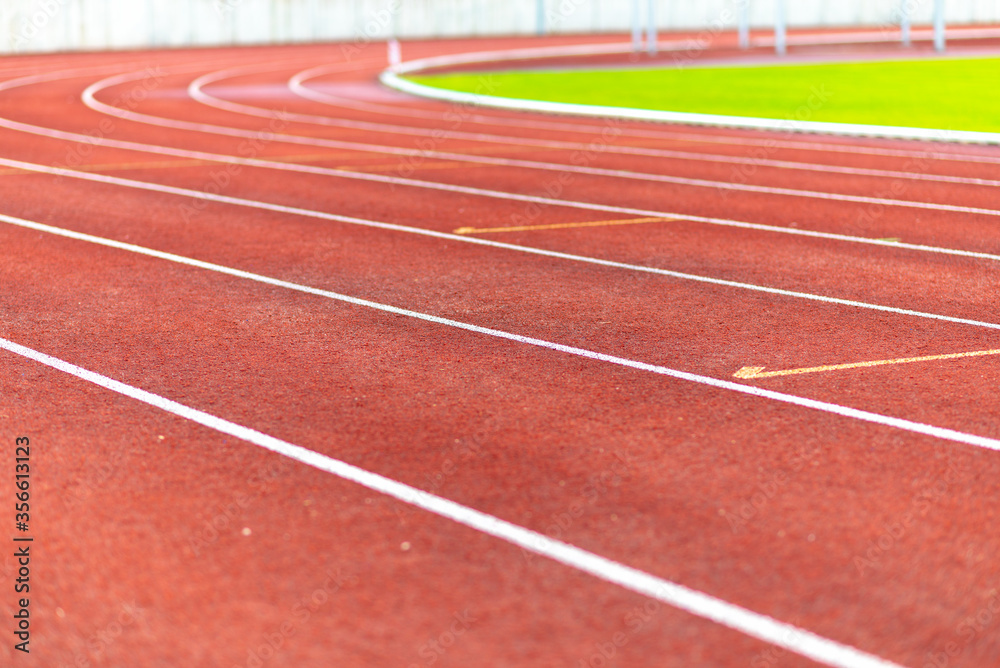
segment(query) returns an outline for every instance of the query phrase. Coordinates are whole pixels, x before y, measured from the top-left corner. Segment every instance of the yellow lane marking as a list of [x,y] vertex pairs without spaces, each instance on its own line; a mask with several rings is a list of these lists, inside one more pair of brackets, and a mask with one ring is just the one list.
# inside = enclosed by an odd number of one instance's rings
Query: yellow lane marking
[[752,379],[811,373],[878,366],[942,360],[996,355],[1000,355],[1000,349],[970,352],[883,360],[823,366],[776,371],[764,372],[764,367],[743,367],[732,376],[742,379]]
[[642,218],[568,223],[550,224],[530,226],[522,226],[487,228],[460,227],[454,230],[454,234],[472,234],[542,230],[591,227],[638,224],[656,222],[667,222],[673,219],[658,217]]
[[356,171],[389,172],[396,171],[400,176],[409,177],[414,173],[419,171],[449,169],[470,169],[469,163],[461,162],[439,162],[432,164],[428,164],[410,165],[402,160],[395,163],[380,164],[342,165],[336,167],[336,169],[340,169]]

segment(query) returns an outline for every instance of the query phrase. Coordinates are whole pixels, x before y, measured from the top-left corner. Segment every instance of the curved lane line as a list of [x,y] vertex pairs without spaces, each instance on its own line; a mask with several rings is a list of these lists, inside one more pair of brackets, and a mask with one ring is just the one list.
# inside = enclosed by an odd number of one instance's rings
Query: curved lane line
[[[850,143],[835,143],[813,142],[795,139],[757,138],[737,135],[703,134],[689,131],[665,130],[656,131],[625,128],[622,133],[627,136],[693,143],[719,144],[725,146],[741,146],[786,149],[839,154],[849,154],[988,164],[1000,164],[1000,156],[966,153],[942,152],[940,146],[928,147],[922,150],[880,147]],[[400,117],[415,116],[440,119],[441,113],[430,113],[418,108],[408,107],[403,111],[396,107],[368,102],[350,101],[349,105],[342,102],[345,98],[331,95],[305,86],[305,82],[336,71],[325,66],[319,66],[296,74],[288,82],[289,87],[300,96],[331,106],[340,106]],[[470,117],[467,122],[486,125],[501,125],[568,132],[586,132],[600,134],[606,127],[573,122],[548,122],[477,114]]]
[[[925,173],[831,165],[804,162],[627,146],[604,143],[599,151],[606,154],[667,158],[679,160],[818,172],[825,173],[994,187],[1000,186],[1000,180]],[[310,114],[282,112],[282,117],[298,122],[333,127],[343,127],[424,137],[438,137],[471,141],[582,152],[592,151],[592,146],[586,143],[524,138],[514,135],[475,133],[350,120]],[[207,74],[193,81],[188,88],[189,95],[200,103],[230,112],[257,117],[272,118],[278,112],[270,109],[224,100],[204,92],[204,86],[228,78],[230,70]],[[418,156],[472,162],[484,162],[475,156],[422,149],[415,151],[409,150]],[[586,173],[582,167],[570,164],[524,161],[520,167]],[[680,178],[625,170],[606,170],[608,176],[656,181]],[[93,97],[102,89],[114,84],[99,82],[84,97],[88,106],[100,105],[102,112],[116,114]],[[297,90],[292,91],[315,101],[323,98],[304,88]],[[711,187],[724,187],[725,182],[711,181]],[[436,121],[448,120],[441,114],[435,114]],[[174,120],[145,115],[146,121],[156,117],[169,122]],[[509,164],[493,159],[493,164]],[[250,68],[238,68],[244,72]],[[133,119],[139,121],[141,114]]]
[[[646,217],[662,217],[701,223],[852,242],[995,260],[999,257],[993,254],[904,243],[776,226],[766,225],[663,211],[605,205],[476,188],[429,181],[272,161],[253,159],[133,142],[101,138],[23,123],[0,117],[0,126],[19,131],[67,141],[214,162],[352,179],[514,201]],[[0,84],[0,91],[41,82],[81,75],[79,70],[72,70],[68,75],[64,72],[17,79]],[[992,215],[1000,215],[1000,211],[986,210]],[[886,204],[884,200],[874,200],[879,204]]]

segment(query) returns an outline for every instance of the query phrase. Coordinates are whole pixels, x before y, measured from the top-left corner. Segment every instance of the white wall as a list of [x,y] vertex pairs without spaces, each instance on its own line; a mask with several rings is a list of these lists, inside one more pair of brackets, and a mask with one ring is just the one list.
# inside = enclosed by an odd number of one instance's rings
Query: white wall
[[[155,46],[275,43],[321,40],[382,40],[394,32],[401,37],[414,37],[531,34],[537,30],[537,0],[0,0],[0,53]],[[896,23],[901,0],[785,0],[790,26],[864,25],[887,26]],[[631,0],[540,0],[545,3],[547,31],[561,33],[628,31]],[[661,29],[735,28],[737,0],[655,0],[657,21]],[[1000,0],[946,0],[948,23],[1000,23]],[[758,27],[770,26],[776,0],[750,0],[752,24]],[[908,0],[915,25],[930,22],[933,0]]]

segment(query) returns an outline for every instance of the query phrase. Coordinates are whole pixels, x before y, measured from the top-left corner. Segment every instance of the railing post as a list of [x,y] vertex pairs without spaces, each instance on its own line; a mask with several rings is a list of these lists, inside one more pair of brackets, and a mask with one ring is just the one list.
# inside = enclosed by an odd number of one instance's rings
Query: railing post
[[784,56],[787,50],[785,8],[785,4],[784,0],[775,0],[775,26],[774,30],[775,36],[775,51],[780,56]]
[[738,32],[739,36],[739,48],[744,49],[748,49],[750,45],[750,33],[749,8],[750,0],[739,0]]
[[632,46],[633,52],[637,53],[642,50],[642,36],[640,16],[640,6],[641,0],[632,0]]
[[656,17],[655,6],[656,0],[648,0],[647,27],[647,53],[654,56],[657,52],[657,43],[658,39],[657,34]]
[[944,52],[946,43],[945,32],[944,0],[935,0],[934,9],[934,47],[937,52]]
[[909,0],[900,0],[900,24],[902,44],[905,47],[911,47],[911,29]]

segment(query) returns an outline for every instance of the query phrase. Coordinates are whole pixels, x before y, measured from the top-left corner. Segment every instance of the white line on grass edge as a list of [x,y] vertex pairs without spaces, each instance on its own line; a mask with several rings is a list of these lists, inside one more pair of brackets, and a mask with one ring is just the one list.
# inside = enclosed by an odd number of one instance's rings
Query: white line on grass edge
[[[753,146],[769,148],[789,148],[816,152],[915,158],[988,164],[1000,164],[1000,157],[968,153],[937,152],[917,146],[910,148],[892,148],[854,143],[822,143],[805,139],[783,140],[762,138],[749,135],[701,134],[672,129],[660,130],[628,128],[623,130],[623,136],[734,146]],[[335,64],[310,68],[296,74],[288,80],[287,85],[296,95],[325,105],[375,111],[379,115],[441,119],[441,111],[431,112],[412,106],[395,106],[332,95],[307,87],[304,83],[340,70]],[[481,125],[517,127],[538,130],[554,130],[562,132],[600,133],[606,126],[571,123],[561,120],[549,120],[478,115],[468,117],[470,123]],[[207,85],[226,77],[214,78],[218,71],[194,80]],[[234,105],[225,110],[234,111],[238,104],[215,97],[216,103]],[[206,100],[197,100],[207,104]],[[245,109],[240,113],[249,113]]]
[[609,117],[633,120],[748,129],[916,140],[992,144],[1000,144],[1000,133],[824,122],[649,110],[624,107],[589,105],[510,98],[446,90],[403,79],[400,75],[417,73],[429,69],[477,63],[490,63],[533,58],[608,53],[606,48],[595,49],[591,54],[586,54],[582,47],[576,46],[571,50],[561,51],[560,47],[551,47],[533,55],[523,50],[484,52],[419,59],[388,68],[380,74],[379,80],[386,86],[412,95],[459,104],[525,111],[595,117]]

